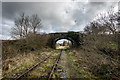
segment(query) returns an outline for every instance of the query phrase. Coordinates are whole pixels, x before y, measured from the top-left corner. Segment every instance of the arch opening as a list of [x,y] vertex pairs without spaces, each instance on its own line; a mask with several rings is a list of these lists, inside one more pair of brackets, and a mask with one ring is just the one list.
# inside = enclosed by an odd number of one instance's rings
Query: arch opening
[[70,40],[66,39],[60,39],[58,40],[57,40],[55,45],[55,49],[68,49],[72,47],[72,42]]
[[[75,41],[71,38],[70,37],[64,37],[63,35],[62,37],[58,37],[54,39],[54,41],[53,41],[53,47],[54,49],[58,49],[58,48],[56,48],[56,43],[59,43],[60,41],[59,40],[61,40],[61,43],[63,42],[66,43],[66,45],[68,45],[68,46],[66,46],[66,48],[62,48],[62,49],[68,49],[75,46]],[[61,44],[57,44],[57,46],[62,46]],[[65,42],[64,41],[65,41]],[[65,47],[65,46],[64,46]],[[60,49],[61,49],[61,48]]]

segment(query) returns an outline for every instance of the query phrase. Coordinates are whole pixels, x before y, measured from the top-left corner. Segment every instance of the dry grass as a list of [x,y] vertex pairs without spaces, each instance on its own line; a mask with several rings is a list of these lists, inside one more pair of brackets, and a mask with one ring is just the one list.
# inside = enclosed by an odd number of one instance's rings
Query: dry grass
[[16,75],[22,73],[28,68],[35,64],[36,63],[40,61],[40,59],[44,58],[45,56],[50,54],[51,52],[52,51],[47,52],[43,51],[45,52],[39,53],[39,51],[34,51],[36,52],[32,52],[25,54],[26,53],[22,54],[18,54],[15,56],[11,58],[7,58],[7,59],[3,61],[3,77],[11,78],[15,76],[13,75]]
[[[84,43],[79,49],[75,49],[78,51],[76,52],[73,51],[74,54],[75,52],[76,60],[78,57],[78,61],[75,63],[77,63],[81,66],[86,68],[91,74],[95,76],[99,79],[102,80],[107,79],[105,80],[114,79],[119,80],[120,76],[119,78],[118,76],[120,72],[119,71],[119,67],[120,65],[118,60],[117,57],[119,57],[117,51],[118,53],[117,40],[115,36],[107,35],[109,36],[105,35],[100,35],[95,37],[93,36],[89,36],[85,37],[84,42]],[[100,50],[103,49],[107,52],[107,54],[104,52]],[[113,56],[110,55],[112,54]],[[105,44],[107,45],[104,45]]]

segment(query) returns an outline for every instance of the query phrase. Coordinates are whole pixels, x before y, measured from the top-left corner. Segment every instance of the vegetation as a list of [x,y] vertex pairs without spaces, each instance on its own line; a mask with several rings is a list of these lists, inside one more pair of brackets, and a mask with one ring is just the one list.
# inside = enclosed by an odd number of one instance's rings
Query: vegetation
[[109,15],[106,16],[105,14],[101,14],[99,18],[101,19],[97,19],[89,24],[89,25],[86,26],[84,30],[86,33],[86,38],[85,40],[86,44],[91,45],[95,46],[93,47],[95,48],[101,51],[102,51],[106,54],[116,59],[118,59],[118,58],[120,55],[118,53],[119,49],[118,45],[119,45],[118,41],[120,40],[118,39],[119,33],[119,28],[116,23],[119,18],[119,12],[115,13],[111,11],[111,12],[106,13]]
[[41,50],[42,52],[42,49],[46,49],[49,47],[45,45],[47,44],[49,37],[50,36],[45,34],[39,35],[34,35],[32,34],[27,37],[28,38],[17,40],[13,40],[4,42],[3,40],[3,48],[2,46],[3,54],[2,53],[3,59],[6,59],[8,57],[14,57],[14,55],[27,53],[33,51]]

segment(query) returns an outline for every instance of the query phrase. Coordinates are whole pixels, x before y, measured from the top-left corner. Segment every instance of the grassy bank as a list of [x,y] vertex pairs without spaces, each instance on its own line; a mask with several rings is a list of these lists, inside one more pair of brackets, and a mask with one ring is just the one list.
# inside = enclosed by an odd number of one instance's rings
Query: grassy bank
[[81,66],[87,67],[86,68],[91,74],[97,78],[97,80],[108,80],[112,79],[119,80],[120,78],[119,76],[120,70],[119,66],[120,68],[119,57],[120,57],[119,52],[119,48],[118,37],[114,35],[99,35],[93,36],[95,35],[88,35],[82,40],[84,40],[84,44],[82,45],[78,48],[76,50],[78,54],[75,55],[78,56],[80,60],[80,61],[76,62]]

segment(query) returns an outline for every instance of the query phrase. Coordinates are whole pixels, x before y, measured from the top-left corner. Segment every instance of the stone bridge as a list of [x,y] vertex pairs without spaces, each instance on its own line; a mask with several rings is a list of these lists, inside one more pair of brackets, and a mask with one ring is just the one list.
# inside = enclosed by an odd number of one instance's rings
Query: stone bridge
[[82,34],[79,32],[65,32],[61,33],[51,33],[49,34],[51,37],[48,42],[49,46],[53,48],[57,47],[56,46],[56,42],[61,39],[66,39],[71,41],[72,43],[72,47],[76,47],[81,45],[82,44],[82,40],[83,34]]

